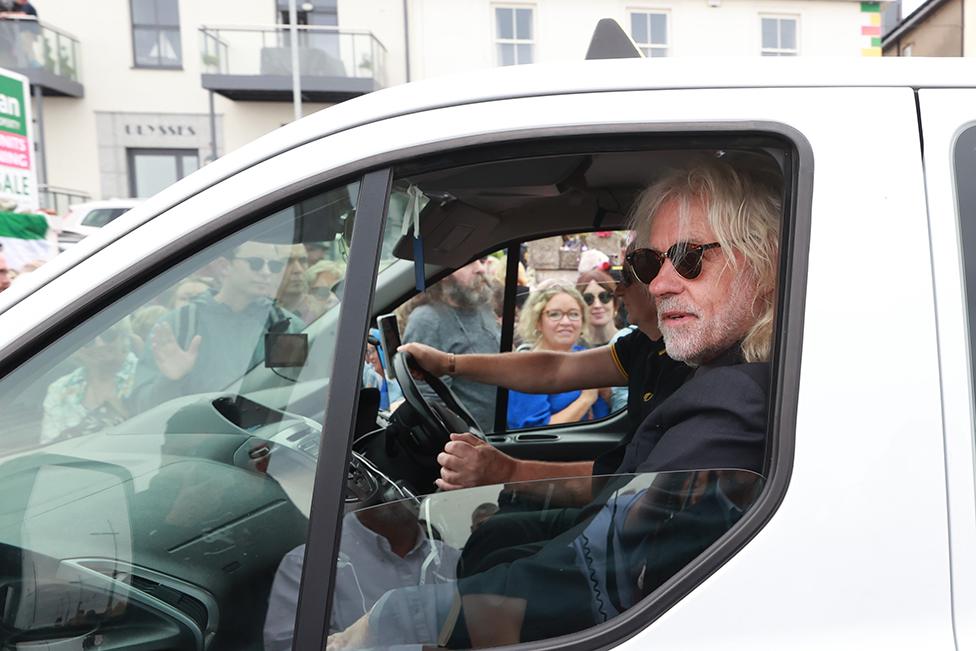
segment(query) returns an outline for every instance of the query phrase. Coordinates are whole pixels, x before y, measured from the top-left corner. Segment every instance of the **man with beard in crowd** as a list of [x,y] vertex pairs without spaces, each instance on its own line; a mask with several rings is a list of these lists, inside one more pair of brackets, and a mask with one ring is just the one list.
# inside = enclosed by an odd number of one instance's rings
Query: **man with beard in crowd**
[[[403,337],[405,343],[415,342],[425,344],[441,351],[458,355],[473,353],[499,353],[500,331],[492,306],[492,288],[484,257],[480,258],[457,270],[451,275],[428,289],[425,295],[426,302],[410,312]],[[472,414],[483,431],[491,431],[494,423],[496,387],[449,375],[442,378]]]

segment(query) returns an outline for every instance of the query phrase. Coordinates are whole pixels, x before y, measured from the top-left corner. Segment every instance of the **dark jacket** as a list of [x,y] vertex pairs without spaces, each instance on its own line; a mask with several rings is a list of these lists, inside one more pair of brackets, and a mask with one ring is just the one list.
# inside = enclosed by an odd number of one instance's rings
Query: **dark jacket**
[[743,469],[761,473],[766,435],[769,370],[768,363],[721,364],[698,368],[691,378],[659,405],[643,422],[628,445],[623,461],[616,472],[624,473],[729,468]]

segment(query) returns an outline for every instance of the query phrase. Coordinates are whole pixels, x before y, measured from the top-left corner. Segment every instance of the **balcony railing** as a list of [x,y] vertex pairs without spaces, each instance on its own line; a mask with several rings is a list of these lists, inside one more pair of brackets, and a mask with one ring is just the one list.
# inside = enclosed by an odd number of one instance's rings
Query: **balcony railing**
[[[291,31],[288,25],[232,27],[205,26],[200,28],[204,86],[234,99],[290,99],[292,67]],[[386,48],[369,32],[322,26],[297,26],[297,50],[303,95],[312,100],[337,101],[386,86]]]
[[35,19],[21,19],[9,18],[0,20],[0,67],[10,68],[27,76],[32,85],[41,86],[44,94],[81,97],[83,93],[80,72],[80,48],[78,39],[61,30]]
[[52,210],[59,216],[63,216],[73,204],[86,202],[91,200],[91,196],[83,191],[46,185],[39,185],[39,201],[41,208]]

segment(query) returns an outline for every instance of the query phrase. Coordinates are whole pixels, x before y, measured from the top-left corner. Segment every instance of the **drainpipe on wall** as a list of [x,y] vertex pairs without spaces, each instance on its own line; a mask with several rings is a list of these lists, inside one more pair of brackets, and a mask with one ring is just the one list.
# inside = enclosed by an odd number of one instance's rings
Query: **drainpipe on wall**
[[289,0],[289,14],[291,42],[291,58],[293,93],[294,119],[298,120],[302,118],[301,98],[299,61],[297,19],[297,4],[296,0]]
[[410,83],[411,79],[410,52],[409,29],[408,6],[409,0],[402,0],[403,8],[404,41],[405,55],[405,81]]
[[40,85],[33,85],[33,111],[36,124],[35,140],[37,152],[36,152],[38,164],[37,166],[38,184],[43,186],[48,184],[47,175],[45,144],[43,121],[43,97]]

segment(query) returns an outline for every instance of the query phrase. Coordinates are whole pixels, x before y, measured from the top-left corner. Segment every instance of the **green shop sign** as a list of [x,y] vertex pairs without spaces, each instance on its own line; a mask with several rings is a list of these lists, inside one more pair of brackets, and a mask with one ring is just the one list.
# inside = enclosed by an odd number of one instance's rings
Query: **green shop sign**
[[8,77],[0,73],[0,131],[25,136],[27,135],[27,121],[26,108],[24,100],[24,85],[19,79]]

